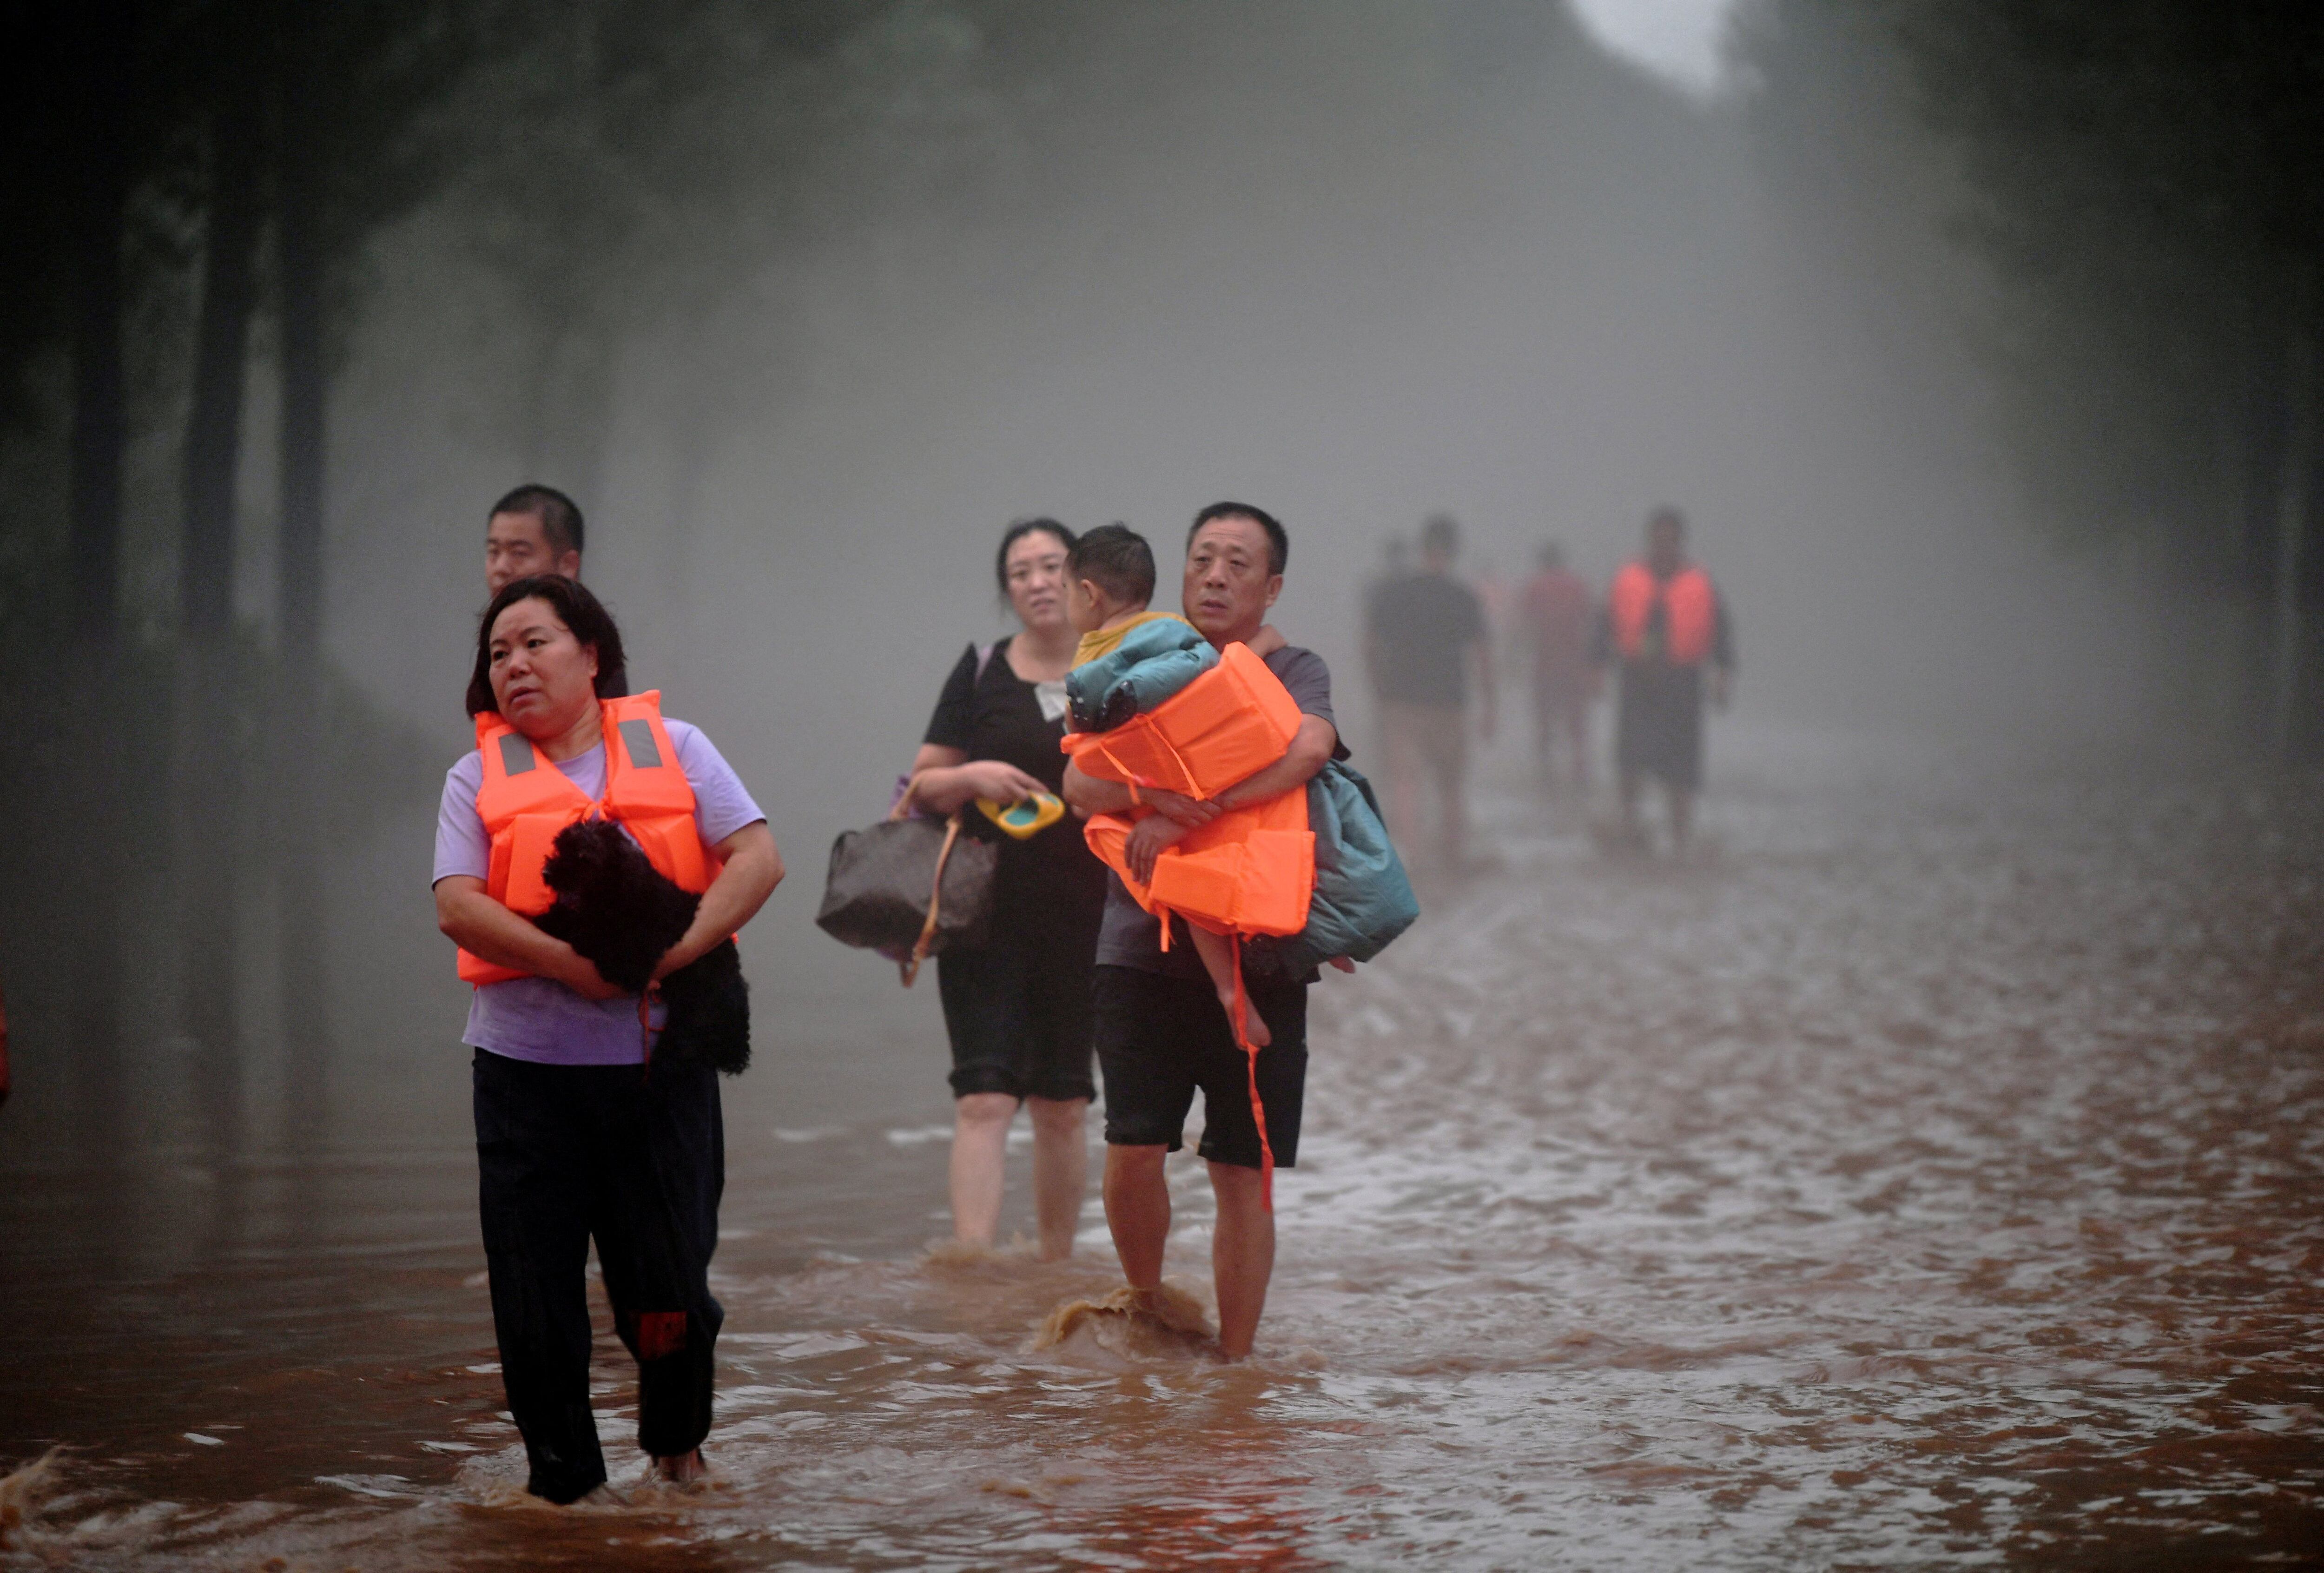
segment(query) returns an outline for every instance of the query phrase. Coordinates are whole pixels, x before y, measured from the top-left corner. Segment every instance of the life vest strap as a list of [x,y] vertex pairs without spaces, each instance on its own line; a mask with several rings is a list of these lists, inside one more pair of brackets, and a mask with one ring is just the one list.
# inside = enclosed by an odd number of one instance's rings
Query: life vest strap
[[948,818],[945,835],[936,863],[931,894],[923,927],[908,958],[899,962],[901,985],[908,989],[915,983],[918,972],[928,953],[939,922],[942,882],[948,859],[959,836],[962,815],[957,810]]
[[1257,1076],[1258,1048],[1250,1041],[1248,1032],[1248,1013],[1250,1007],[1246,990],[1240,952],[1240,932],[1231,935],[1231,952],[1234,980],[1231,1025],[1238,1043],[1246,1055],[1250,1102],[1261,1151],[1262,1200],[1264,1211],[1273,1214],[1272,1184],[1275,1164],[1268,1131],[1266,1115]]

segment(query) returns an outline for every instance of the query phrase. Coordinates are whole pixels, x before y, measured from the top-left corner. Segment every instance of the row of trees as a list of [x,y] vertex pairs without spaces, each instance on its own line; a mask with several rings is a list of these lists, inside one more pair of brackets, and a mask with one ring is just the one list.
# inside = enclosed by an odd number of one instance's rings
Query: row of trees
[[1932,6],[1904,0],[1772,0],[1751,17],[1757,51],[1776,65],[1771,95],[1803,86],[1779,74],[1805,53],[1826,69],[1840,57],[1802,41],[1850,39],[1849,70],[1897,69],[1922,123],[1949,156],[1951,232],[1987,264],[1993,285],[1975,325],[2003,401],[2002,422],[2041,520],[2070,543],[2129,558],[2170,597],[2202,597],[2239,606],[2251,722],[2282,752],[2315,745],[2309,654],[2324,592],[2324,554],[2314,550],[2319,347],[2324,331],[2324,9],[2302,0],[1961,0]]
[[[509,307],[494,356],[524,367],[503,440],[510,454],[589,495],[602,473],[622,343],[641,333],[688,334],[709,354],[719,313],[802,218],[812,147],[837,125],[898,113],[894,49],[958,26],[961,9],[863,0],[96,0],[40,9],[7,62],[0,318],[1,709],[12,735],[54,741],[0,763],[0,791],[21,822],[72,825],[70,837],[12,837],[1,900],[14,953],[37,978],[69,977],[71,1037],[95,1106],[119,1108],[126,954],[173,976],[174,1026],[193,1043],[224,1135],[240,1098],[238,886],[263,866],[273,883],[292,1089],[319,1100],[326,1035],[323,850],[335,814],[379,797],[382,758],[422,758],[332,670],[324,636],[325,529],[333,376],[361,328],[374,240],[420,212],[438,213],[478,271],[499,281]],[[163,533],[174,597],[160,617],[133,618],[127,541]],[[272,531],[271,605],[256,621],[236,619],[236,561],[254,524]],[[273,477],[246,475],[252,390],[272,391]],[[137,489],[138,464],[159,446],[175,453],[170,485]],[[169,495],[174,530],[131,516],[133,497]]]
[[[502,14],[438,4],[162,4],[157,0],[38,9],[9,60],[7,334],[0,347],[14,569],[6,669],[12,718],[67,740],[59,769],[11,773],[14,811],[80,828],[69,859],[43,865],[60,848],[29,837],[21,847],[11,926],[57,945],[72,986],[73,1038],[99,1106],[117,1106],[130,893],[153,864],[171,866],[185,1027],[213,1063],[201,1080],[229,1102],[235,1098],[235,870],[244,847],[243,749],[253,709],[318,718],[327,708],[321,639],[326,446],[330,362],[349,263],[369,231],[397,216],[441,176],[447,149],[428,121],[471,61],[493,46]],[[272,732],[269,847],[280,870],[290,1041],[310,1053],[322,1042],[318,747],[292,729]],[[273,658],[254,673],[233,624],[234,569],[247,377],[262,315],[273,328],[280,449]],[[126,475],[134,447],[171,426],[179,434],[176,635],[167,649],[143,648],[124,624]]]

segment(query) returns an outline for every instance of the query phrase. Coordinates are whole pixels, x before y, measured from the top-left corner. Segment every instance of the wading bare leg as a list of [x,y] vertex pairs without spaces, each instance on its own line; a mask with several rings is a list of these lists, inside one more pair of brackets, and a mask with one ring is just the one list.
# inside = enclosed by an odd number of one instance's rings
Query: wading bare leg
[[1262,1176],[1259,1170],[1212,1161],[1208,1166],[1217,1207],[1213,1257],[1219,1316],[1219,1346],[1222,1358],[1237,1361],[1250,1355],[1264,1307],[1275,1255],[1275,1218],[1266,1207]]
[[1458,869],[1466,865],[1468,826],[1466,786],[1468,745],[1465,713],[1461,708],[1447,707],[1447,713],[1439,718],[1439,734],[1432,750],[1443,837],[1444,856],[1447,867]]
[[1060,1261],[1072,1254],[1086,1184],[1086,1099],[1055,1100],[1033,1096],[1027,1101],[1034,1133],[1034,1186],[1042,1260]]
[[1127,1281],[1133,1289],[1148,1291],[1159,1286],[1171,1217],[1171,1205],[1164,1168],[1167,1145],[1108,1145],[1102,1187],[1106,1219]]
[[1379,708],[1379,722],[1388,781],[1386,805],[1391,837],[1405,847],[1419,847],[1421,776],[1424,767],[1419,745],[1406,707],[1397,701],[1383,701]]
[[961,1096],[955,1102],[955,1127],[950,1159],[950,1187],[955,1240],[963,1245],[988,1248],[995,1244],[1003,1194],[1006,1140],[1019,1101],[1015,1096],[1000,1093],[978,1093]]

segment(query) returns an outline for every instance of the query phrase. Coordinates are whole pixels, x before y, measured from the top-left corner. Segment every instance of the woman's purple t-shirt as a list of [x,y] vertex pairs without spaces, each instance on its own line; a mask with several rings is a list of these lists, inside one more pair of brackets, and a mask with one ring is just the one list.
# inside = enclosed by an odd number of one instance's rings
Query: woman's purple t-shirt
[[[475,988],[464,1043],[513,1059],[556,1065],[617,1065],[643,1062],[637,995],[592,1003],[554,979],[529,976]],[[704,843],[713,845],[765,817],[715,747],[698,729],[682,721],[665,719],[665,726],[696,800],[695,817]],[[475,802],[482,782],[482,756],[472,750],[448,771],[439,810],[432,882],[456,875],[489,878],[490,838]],[[594,801],[604,790],[605,761],[602,745],[557,766]]]

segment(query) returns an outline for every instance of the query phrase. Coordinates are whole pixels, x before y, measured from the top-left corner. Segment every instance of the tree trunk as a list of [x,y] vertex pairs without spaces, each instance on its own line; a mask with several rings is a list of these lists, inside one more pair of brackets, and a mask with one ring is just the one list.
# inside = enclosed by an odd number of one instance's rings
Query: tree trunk
[[258,103],[253,95],[231,94],[212,117],[205,273],[198,330],[192,402],[186,434],[180,581],[181,625],[186,637],[204,641],[218,640],[229,632],[231,622],[237,469],[249,328],[256,302],[254,262],[261,212],[259,189],[262,130]]
[[2274,588],[2272,738],[2279,758],[2288,760],[2295,741],[2301,641],[2301,597],[2316,441],[2314,310],[2312,284],[2303,278],[2296,293],[2285,348],[2283,441],[2277,469]]
[[130,107],[130,18],[125,5],[91,5],[79,15],[75,87],[87,114],[77,133],[80,165],[73,222],[73,402],[69,435],[71,621],[78,652],[71,664],[83,729],[74,752],[81,774],[63,789],[78,813],[91,859],[88,884],[74,902],[74,1038],[93,1116],[89,1140],[116,1145],[120,1107],[121,977],[120,890],[125,873],[124,752],[118,726],[105,724],[117,697],[123,466],[126,422],[123,329],[126,285],[124,240],[132,171],[127,129]]
[[312,150],[300,148],[294,133],[285,151],[281,233],[281,515],[278,564],[278,644],[286,670],[311,677],[321,648],[322,547],[327,384],[324,289],[319,181]]
[[73,330],[74,399],[70,432],[71,572],[75,633],[90,646],[107,647],[117,634],[122,510],[122,462],[125,434],[125,392],[122,337],[124,291],[124,231],[131,173],[124,116],[127,94],[126,23],[119,6],[106,6],[85,22],[88,116],[81,131],[82,173],[73,233]]
[[606,332],[592,319],[596,309],[576,291],[559,289],[549,297],[555,303],[541,311],[524,403],[524,424],[518,440],[521,479],[553,486],[573,496],[586,512],[598,506],[612,413],[614,349]]
[[278,865],[290,1108],[294,1143],[312,1142],[319,1135],[326,1096],[327,1031],[322,849],[322,762],[329,728],[322,663],[322,537],[327,421],[325,173],[325,83],[315,37],[323,19],[316,11],[294,8],[282,72],[280,248],[281,292],[281,521],[278,561],[278,661],[281,679],[277,779],[282,789]]
[[217,1136],[230,1144],[239,1124],[240,1079],[237,1053],[235,878],[242,764],[235,749],[241,704],[231,639],[236,486],[249,326],[255,305],[255,253],[260,220],[261,104],[255,94],[233,92],[233,82],[211,118],[206,256],[191,404],[186,436],[180,565],[180,633],[173,786],[176,791],[183,1031],[201,1046],[203,1084],[217,1088]]

